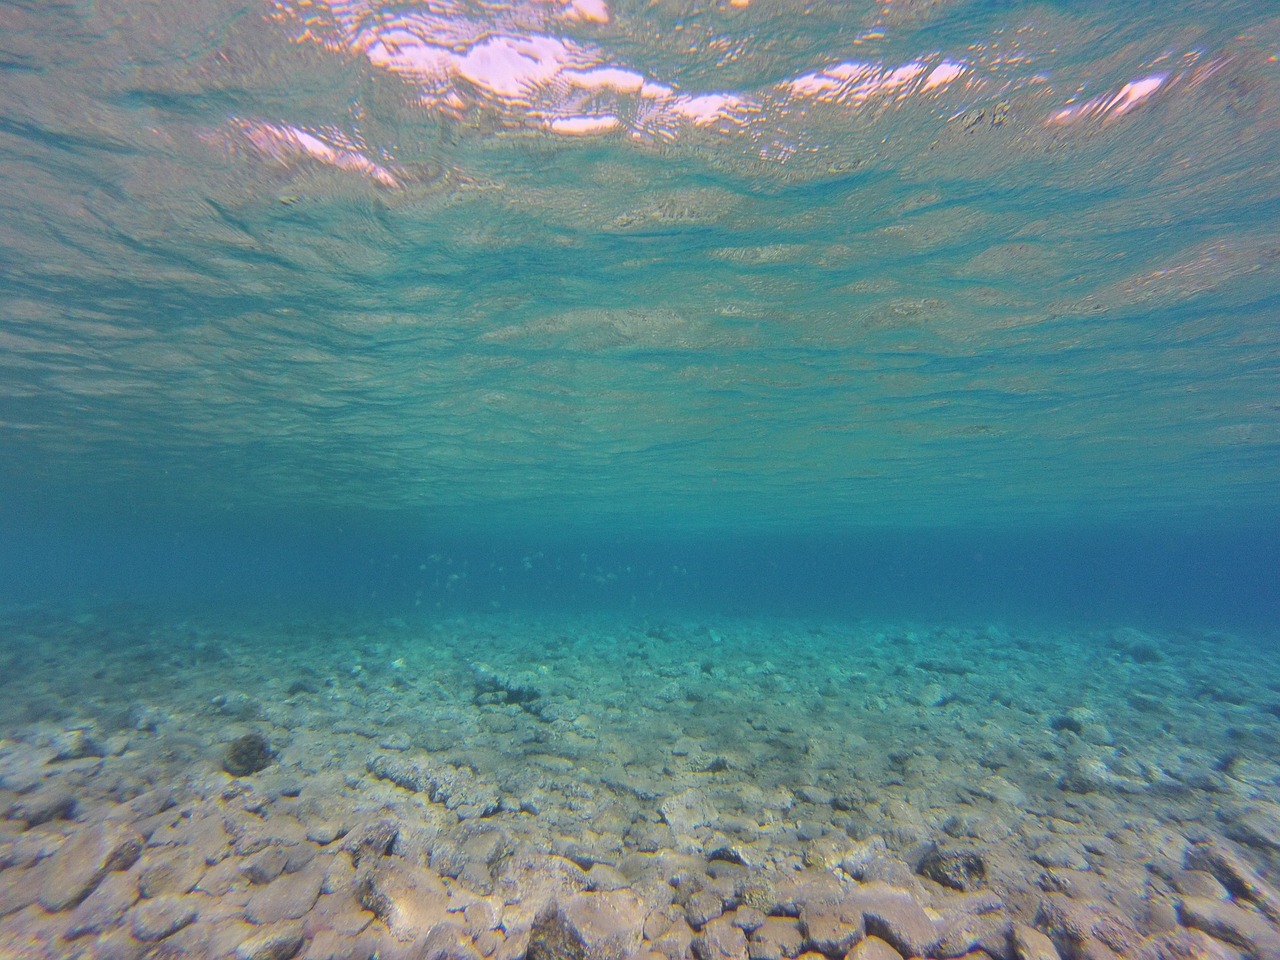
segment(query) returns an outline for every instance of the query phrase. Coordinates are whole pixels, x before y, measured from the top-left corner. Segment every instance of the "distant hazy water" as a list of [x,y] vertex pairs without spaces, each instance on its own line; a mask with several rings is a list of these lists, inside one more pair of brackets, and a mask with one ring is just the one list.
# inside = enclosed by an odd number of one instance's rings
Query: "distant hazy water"
[[[1280,25],[1265,4],[796,3],[482,2],[114,2],[0,5],[0,478],[12,592],[205,585],[245,581],[285,591],[317,562],[308,545],[331,536],[333,579],[366,596],[403,539],[429,554],[433,537],[518,560],[549,536],[615,546],[636,537],[676,537],[648,559],[678,568],[685,537],[707,556],[744,558],[733,537],[773,535],[780,545],[754,549],[752,581],[783,602],[826,590],[822,577],[768,576],[773,549],[793,572],[810,536],[815,568],[840,563],[830,591],[875,598],[900,531],[951,531],[908,554],[900,595],[928,598],[922,575],[959,576],[948,594],[1018,596],[1037,583],[1058,539],[1070,594],[1144,595],[1143,610],[1214,596],[1217,611],[1270,609],[1279,466]],[[532,590],[494,576],[474,600],[503,603],[511,595],[596,596],[568,581]],[[1037,546],[987,579],[981,541],[993,531]],[[879,528],[864,578],[842,531]],[[241,546],[192,546],[191,534],[231,524]],[[413,597],[416,562],[381,591]],[[1173,573],[1123,585],[1130,569]]]

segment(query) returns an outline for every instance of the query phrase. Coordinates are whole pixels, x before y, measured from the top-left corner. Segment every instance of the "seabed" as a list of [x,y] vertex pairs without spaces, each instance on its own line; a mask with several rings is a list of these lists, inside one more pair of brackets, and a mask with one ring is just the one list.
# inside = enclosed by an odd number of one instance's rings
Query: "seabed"
[[503,960],[739,960],[993,957],[1002,960],[1280,958],[1280,893],[1268,878],[1280,862],[1280,676],[1261,641],[1218,632],[767,620],[482,615],[415,621],[173,617],[130,606],[76,613],[12,608],[0,618],[0,951],[3,959],[188,957]]

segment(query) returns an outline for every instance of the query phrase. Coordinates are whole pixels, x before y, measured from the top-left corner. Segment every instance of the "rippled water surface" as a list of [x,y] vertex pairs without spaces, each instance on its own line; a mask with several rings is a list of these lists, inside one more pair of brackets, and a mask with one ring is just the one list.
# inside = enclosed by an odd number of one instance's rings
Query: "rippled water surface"
[[1201,517],[1275,510],[1280,413],[1276,390],[1280,29],[1267,5],[919,2],[414,2],[106,3],[9,2],[0,7],[0,338],[0,466],[20,500],[165,502],[186,509],[396,508],[488,524],[576,521],[720,528]]

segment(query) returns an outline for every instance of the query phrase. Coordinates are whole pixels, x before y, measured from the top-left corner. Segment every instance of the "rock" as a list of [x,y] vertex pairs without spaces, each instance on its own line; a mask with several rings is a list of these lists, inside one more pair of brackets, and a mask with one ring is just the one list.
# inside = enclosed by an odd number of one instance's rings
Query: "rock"
[[1021,789],[1004,777],[993,773],[969,789],[975,794],[989,800],[1003,803],[1016,807],[1023,805],[1026,801],[1025,793]]
[[455,923],[445,922],[437,925],[430,930],[423,942],[422,948],[418,956],[423,960],[482,960],[482,956],[471,936],[461,927]]
[[902,960],[901,955],[891,946],[886,942],[875,936],[868,936],[853,947],[846,956],[844,960]]
[[1280,923],[1280,895],[1225,841],[1215,838],[1208,838],[1192,844],[1187,851],[1184,864],[1187,869],[1200,869],[1210,871],[1234,896],[1254,902],[1273,922]]
[[866,932],[883,940],[906,957],[924,957],[938,940],[938,933],[930,917],[908,891],[877,882],[858,889],[852,899],[862,910]]
[[115,872],[107,875],[99,884],[69,915],[70,924],[65,935],[68,940],[88,935],[96,935],[116,924],[139,899],[139,894],[133,878],[125,872]]
[[270,845],[247,858],[240,866],[240,873],[255,886],[269,884],[283,873],[288,861],[288,853],[284,847],[279,845]]
[[235,960],[290,960],[300,951],[304,939],[301,925],[294,922],[268,928],[252,935],[237,946],[234,953]]
[[1187,896],[1178,905],[1179,920],[1186,926],[1200,930],[1218,940],[1240,947],[1259,960],[1275,960],[1280,957],[1280,931],[1263,917],[1229,902]]
[[700,827],[714,825],[718,819],[719,813],[704,792],[697,788],[689,788],[664,800],[659,806],[658,810],[663,819],[677,834],[688,835]]
[[528,952],[528,960],[628,960],[637,954],[642,940],[645,918],[644,905],[636,895],[626,891],[606,893],[583,893],[572,896],[561,904],[545,911],[536,918],[531,931]]
[[933,948],[933,956],[940,958],[955,958],[964,956],[992,942],[1007,942],[1011,933],[1012,923],[1008,918],[998,914],[957,915],[944,925],[942,934]]
[[986,864],[980,852],[975,849],[934,849],[921,862],[916,872],[944,886],[961,891],[969,891],[982,885],[986,877]]
[[1267,855],[1280,853],[1280,805],[1273,803],[1258,803],[1231,814],[1226,832],[1231,839],[1254,848]]
[[411,791],[424,794],[433,802],[442,804],[463,820],[490,817],[501,810],[501,796],[496,788],[478,779],[469,768],[443,764],[430,767],[409,758],[382,754],[372,757],[367,764],[368,771],[374,776]]
[[76,796],[64,787],[48,786],[22,798],[11,806],[6,814],[7,819],[22,820],[28,828],[57,819],[68,820],[74,817],[77,804]]
[[360,903],[385,923],[392,936],[403,942],[408,942],[447,919],[449,903],[448,894],[441,879],[435,874],[397,859],[388,858],[362,870],[356,884]]
[[317,864],[296,873],[280,876],[265,887],[258,888],[253,894],[245,908],[245,918],[253,923],[261,924],[302,918],[312,909],[319,897],[325,876],[323,865]]
[[1065,944],[1069,954],[1084,956],[1101,948],[1128,956],[1135,953],[1142,939],[1129,922],[1094,901],[1076,901],[1062,893],[1048,893],[1040,901],[1035,920],[1036,926],[1050,936],[1056,944]]
[[223,761],[223,770],[235,777],[241,777],[251,775],[264,769],[274,761],[275,756],[266,737],[259,733],[253,732],[233,740],[226,749]]
[[92,892],[107,873],[127,869],[138,859],[143,847],[143,838],[127,826],[108,820],[83,829],[66,841],[52,857],[40,887],[39,902],[48,912],[57,912],[79,904]]
[[749,960],[775,960],[797,957],[804,949],[805,937],[797,920],[787,917],[770,916],[765,918],[764,923],[751,934],[747,947]]
[[1203,870],[1181,870],[1172,874],[1170,878],[1172,885],[1177,892],[1185,896],[1224,900],[1228,898],[1229,894],[1227,890],[1213,874]]
[[1238,952],[1223,945],[1201,931],[1189,929],[1178,929],[1149,938],[1141,947],[1137,955],[1137,960],[1239,960]]
[[841,956],[866,934],[861,910],[843,901],[820,900],[803,905],[801,910],[800,929],[805,938],[805,948],[830,956]]
[[1060,960],[1060,955],[1052,940],[1042,932],[1025,924],[1017,923],[1013,925],[1012,936],[1012,942],[1017,960]]
[[887,844],[881,836],[872,836],[856,844],[845,854],[840,863],[840,867],[852,877],[859,880],[863,879],[867,866],[873,861],[888,855]]
[[587,873],[588,890],[600,892],[608,892],[627,888],[629,884],[625,876],[613,866],[601,863],[596,863],[591,866]]
[[1061,868],[1081,871],[1089,869],[1089,862],[1078,844],[1058,837],[1050,837],[1038,844],[1030,856],[1033,861],[1047,868]]
[[167,893],[185,894],[194,889],[207,869],[204,857],[198,852],[186,847],[162,847],[150,849],[143,860],[137,878],[137,888],[142,897],[151,898]]
[[142,901],[132,910],[130,930],[136,939],[143,942],[152,942],[164,939],[196,920],[197,912],[195,905],[183,897],[170,895],[165,895],[155,899]]
[[742,930],[735,926],[727,917],[720,917],[708,923],[692,942],[692,949],[695,956],[701,960],[747,960],[748,954],[746,937]]
[[345,836],[347,832],[346,826],[337,821],[326,820],[308,823],[306,833],[307,839],[321,846],[325,846]]

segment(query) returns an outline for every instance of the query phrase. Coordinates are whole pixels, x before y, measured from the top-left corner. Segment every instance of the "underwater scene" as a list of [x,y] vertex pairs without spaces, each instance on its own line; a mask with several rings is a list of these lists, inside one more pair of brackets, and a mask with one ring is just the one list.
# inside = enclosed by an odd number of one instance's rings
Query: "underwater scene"
[[1280,960],[1280,6],[1261,0],[174,0],[0,0],[0,960]]

